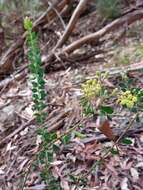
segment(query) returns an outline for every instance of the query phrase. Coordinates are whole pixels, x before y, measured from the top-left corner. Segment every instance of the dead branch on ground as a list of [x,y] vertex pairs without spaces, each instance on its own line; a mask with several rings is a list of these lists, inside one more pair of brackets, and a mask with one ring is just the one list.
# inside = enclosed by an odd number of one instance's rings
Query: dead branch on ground
[[69,22],[67,26],[65,31],[60,39],[57,43],[57,44],[54,49],[61,47],[65,42],[68,38],[73,30],[77,22],[79,17],[85,8],[88,1],[89,0],[81,0],[78,5],[74,12],[73,13]]
[[[50,124],[50,127],[48,129],[49,132],[52,132],[56,130],[62,126],[63,124],[64,126],[64,118],[69,114],[71,110],[70,109],[68,110],[61,110],[57,109],[58,111],[57,115],[55,116],[54,114],[54,117],[52,113],[51,112],[47,118],[48,124],[47,123],[42,126],[43,127],[44,127]],[[15,130],[11,133],[1,140],[0,141],[0,148],[2,147],[8,142],[17,134],[18,134],[24,129],[32,124],[35,124],[35,118],[32,118],[32,119],[28,121],[24,124],[20,126]],[[53,112],[55,115],[55,110],[53,110]],[[52,118],[50,117],[53,116]]]
[[56,45],[51,52],[51,54],[50,55],[45,57],[43,60],[43,62],[46,62],[52,60],[55,54],[56,49],[62,47],[62,46],[67,40],[74,29],[79,17],[83,11],[84,9],[85,11],[88,0],[80,0],[79,3],[76,8],[72,15],[70,20],[66,28],[66,29],[63,34],[59,40]]
[[122,17],[117,19],[110,23],[100,30],[96,32],[83,37],[69,45],[62,50],[61,53],[71,53],[75,50],[79,48],[85,44],[89,44],[93,41],[96,41],[110,32],[112,32],[116,30],[120,27],[126,26],[132,24],[134,22],[143,18],[143,11],[141,8],[140,10],[136,10],[131,13],[128,14]]

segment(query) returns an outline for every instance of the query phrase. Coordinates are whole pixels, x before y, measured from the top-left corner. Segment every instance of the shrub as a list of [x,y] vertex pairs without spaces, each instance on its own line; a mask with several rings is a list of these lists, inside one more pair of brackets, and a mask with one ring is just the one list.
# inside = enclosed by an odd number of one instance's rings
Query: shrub
[[41,65],[42,64],[41,59],[40,50],[38,46],[38,39],[36,33],[32,31],[33,24],[31,20],[27,18],[24,21],[24,28],[26,29],[27,33],[27,44],[29,49],[28,54],[28,59],[30,63],[29,66],[31,76],[30,76],[32,87],[32,97],[34,105],[33,104],[34,115],[39,123],[43,123],[45,119],[45,115],[44,111],[43,111],[46,105],[45,106],[45,102],[46,94],[45,89],[44,72]]

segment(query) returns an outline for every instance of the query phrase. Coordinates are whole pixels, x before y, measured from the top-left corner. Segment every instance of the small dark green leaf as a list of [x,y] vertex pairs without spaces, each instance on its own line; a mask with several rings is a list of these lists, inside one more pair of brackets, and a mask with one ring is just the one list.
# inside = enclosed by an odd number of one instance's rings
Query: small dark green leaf
[[44,100],[46,96],[45,90],[41,90],[40,93],[41,97],[39,98],[42,100]]
[[35,83],[33,80],[32,84],[33,88],[37,88],[38,85],[36,81]]
[[45,171],[41,171],[40,176],[42,179],[46,181],[47,179],[47,172]]
[[45,130],[43,128],[39,128],[38,130],[37,128],[37,133],[38,135],[42,135],[43,134]]
[[63,144],[67,144],[70,140],[71,139],[71,135],[69,134],[67,135],[65,135],[62,139]]
[[100,110],[101,110],[102,113],[111,114],[114,112],[113,108],[109,106],[101,106]]
[[39,124],[43,123],[43,118],[42,120],[41,114],[37,113],[34,113],[35,118],[36,116],[36,120]]
[[139,98],[143,97],[143,90],[139,90],[138,92],[138,96]]
[[55,140],[57,138],[57,134],[56,133],[52,133],[50,138],[52,139],[50,140]]
[[140,123],[138,122],[140,122],[140,117],[138,115],[136,118],[136,122]]
[[45,81],[40,77],[36,80],[38,80],[38,84],[43,85],[45,84]]
[[42,68],[40,67],[38,70],[38,75],[42,78],[44,74],[44,72]]
[[37,93],[37,88],[32,88],[32,92],[35,93]]
[[38,104],[39,104],[39,100],[35,99],[33,99],[34,104],[35,104],[33,107],[33,110],[35,110],[35,106],[36,105]]
[[81,133],[77,131],[74,131],[75,136],[81,139],[86,137],[86,135]]
[[112,148],[110,152],[113,154],[111,155],[118,155],[119,154],[119,150],[114,148]]
[[128,79],[128,82],[127,80],[128,85],[129,85],[133,83],[133,79]]
[[34,64],[30,64],[29,67],[31,72],[34,73],[35,73],[36,69],[36,68]]
[[49,132],[45,131],[43,135],[42,136],[44,142],[49,143],[51,142],[51,136]]
[[70,178],[72,182],[76,183],[77,182],[77,178],[73,175],[69,175]]
[[126,138],[125,137],[122,141],[122,143],[128,145],[132,144],[132,141],[130,139]]
[[45,151],[40,151],[39,156],[38,154],[39,161],[42,165],[44,163],[45,155]]
[[42,110],[41,111],[47,106],[42,102],[39,102],[37,106],[38,106],[38,110]]
[[58,152],[60,151],[60,147],[58,145],[54,144],[53,145],[53,151],[57,153]]
[[131,112],[136,113],[137,113],[137,108],[136,107],[132,107],[131,110]]
[[52,162],[53,160],[53,152],[47,151],[46,152],[46,156],[49,162]]
[[39,95],[37,93],[33,93],[35,94],[32,94],[32,97],[35,101],[35,99],[38,100],[39,99]]

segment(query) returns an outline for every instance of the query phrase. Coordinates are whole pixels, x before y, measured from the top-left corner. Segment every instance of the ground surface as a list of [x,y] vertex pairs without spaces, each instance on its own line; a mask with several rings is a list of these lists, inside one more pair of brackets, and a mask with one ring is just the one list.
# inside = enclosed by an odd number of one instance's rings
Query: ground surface
[[[118,40],[118,34],[112,34],[106,37],[104,42],[90,46],[86,46],[74,52],[71,60],[55,61],[53,68],[49,68],[45,75],[46,83],[46,89],[48,96],[48,108],[49,115],[46,123],[47,127],[55,127],[58,134],[63,133],[78,122],[81,118],[81,110],[79,102],[80,92],[80,84],[85,78],[94,76],[97,70],[106,69],[110,71],[110,67],[114,67],[121,66],[127,66],[130,64],[142,61],[143,52],[142,45],[143,36],[142,29],[143,23],[138,23],[126,30],[126,36]],[[37,135],[36,131],[39,126],[32,121],[32,113],[31,92],[27,72],[25,77],[13,83],[0,91],[0,141],[5,143],[0,143],[0,190],[20,190],[23,182],[24,174],[38,149],[40,141]],[[142,190],[143,186],[143,132],[137,133],[131,135],[134,144],[126,146],[120,145],[120,155],[107,157],[104,163],[87,176],[86,187],[82,184],[78,187],[78,190],[110,189],[111,190]],[[83,132],[86,136],[81,140],[73,136],[69,145],[61,148],[61,153],[54,159],[61,162],[54,168],[65,177],[64,181],[67,187],[66,180],[67,173],[77,175],[89,170],[92,165],[102,154],[103,148],[113,144],[108,140],[103,138],[103,141],[90,141],[87,143],[85,142],[93,137],[100,137],[101,133],[96,133],[95,124],[93,121],[86,121],[83,129],[78,127],[77,131]],[[96,30],[97,25],[95,16],[92,12],[89,18],[85,16],[81,18],[73,35],[70,40],[87,34]],[[41,34],[41,47],[44,54],[48,50],[55,45],[59,30],[59,24],[56,20],[49,30]],[[39,176],[40,170],[34,170],[32,167],[27,180],[25,189],[30,190],[45,190],[45,184]],[[121,130],[127,126],[130,114],[125,111],[118,117],[115,116],[112,122],[112,128],[117,128]],[[142,85],[143,76],[141,72],[133,72],[132,75],[137,80],[136,84]],[[111,77],[111,82],[119,83],[116,75]],[[138,127],[141,130],[141,124],[134,123],[134,128]],[[45,48],[45,38],[50,40]],[[139,81],[137,77],[139,75]],[[74,189],[74,184],[72,188]]]

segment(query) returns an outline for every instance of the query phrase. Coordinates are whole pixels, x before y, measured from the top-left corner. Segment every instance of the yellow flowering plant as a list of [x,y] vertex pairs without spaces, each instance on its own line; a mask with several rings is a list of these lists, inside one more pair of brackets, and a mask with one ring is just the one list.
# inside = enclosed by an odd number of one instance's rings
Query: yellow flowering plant
[[81,85],[81,89],[84,94],[85,97],[89,99],[92,98],[96,98],[94,97],[99,96],[102,90],[102,86],[100,81],[96,79],[91,79],[85,82],[85,83]]
[[117,101],[120,105],[125,106],[128,108],[132,108],[137,102],[137,96],[133,94],[130,90],[126,90],[125,92],[121,92],[119,97]]
[[[93,122],[95,122],[99,124],[98,128],[102,134],[103,133],[109,139],[114,141],[114,146],[110,147],[109,147],[108,151],[106,146],[105,150],[107,150],[104,155],[107,155],[107,152],[113,154],[111,155],[119,154],[119,150],[118,147],[119,143],[125,144],[128,145],[132,144],[132,140],[128,138],[124,138],[124,137],[129,129],[133,126],[134,122],[142,122],[143,124],[143,119],[139,116],[141,116],[140,113],[143,112],[143,90],[140,88],[133,88],[134,80],[132,83],[132,77],[131,79],[126,76],[126,78],[122,79],[120,75],[117,79],[112,82],[116,82],[116,84],[112,83],[115,85],[111,85],[110,81],[106,80],[105,82],[106,77],[102,74],[96,74],[95,78],[93,79],[88,80],[84,83],[81,85],[81,89],[82,95],[81,102],[83,110],[83,112],[86,116],[90,116],[90,122],[92,117],[93,118]],[[114,132],[113,130],[112,132],[112,127],[110,124],[109,119],[113,120],[113,124],[116,117],[124,116],[121,114],[120,116],[119,110],[121,113],[122,109],[126,109],[127,112],[132,112],[128,121],[127,125],[119,137],[119,139]],[[127,119],[126,116],[122,119]],[[112,109],[115,108],[115,111]],[[136,80],[135,83],[136,85]],[[137,113],[132,113],[135,112]]]
[[[106,89],[104,85],[104,79],[106,79],[108,75],[108,73],[103,73],[97,72],[94,79],[90,79],[86,81],[86,82],[81,85],[81,92],[83,93],[83,97],[81,98],[81,102],[83,109],[83,113],[86,115],[92,115],[99,114],[100,111],[100,114],[111,114],[113,113],[113,109],[109,106],[106,105],[106,106],[101,105],[101,103],[106,103],[102,100],[106,100],[109,96]],[[97,105],[95,102],[97,101],[100,100],[98,104],[98,107]],[[98,108],[98,111],[97,109]]]
[[103,94],[104,94],[105,91],[103,83],[105,83],[102,81],[108,77],[108,73],[106,72],[104,73],[98,72],[97,71],[94,79],[90,79],[85,82],[86,83],[81,84],[81,90],[86,98],[90,99],[101,96]]
[[[143,111],[143,101],[143,91],[139,88],[133,88],[129,85],[130,83],[131,82],[126,79],[126,83],[124,80],[124,86],[119,87],[117,88],[111,89],[104,85],[104,80],[107,79],[108,75],[107,73],[101,73],[97,72],[95,77],[94,79],[90,79],[85,82],[86,83],[81,84],[81,91],[83,95],[81,99],[81,104],[83,109],[83,113],[86,115],[91,115],[98,114],[105,115],[110,117],[113,112],[113,107],[114,105],[119,106],[123,108],[127,108],[131,111],[135,112],[139,111]],[[101,100],[97,107],[96,105],[98,105],[96,103],[99,99]],[[111,101],[112,98],[115,101]],[[112,102],[112,106],[109,102]]]

